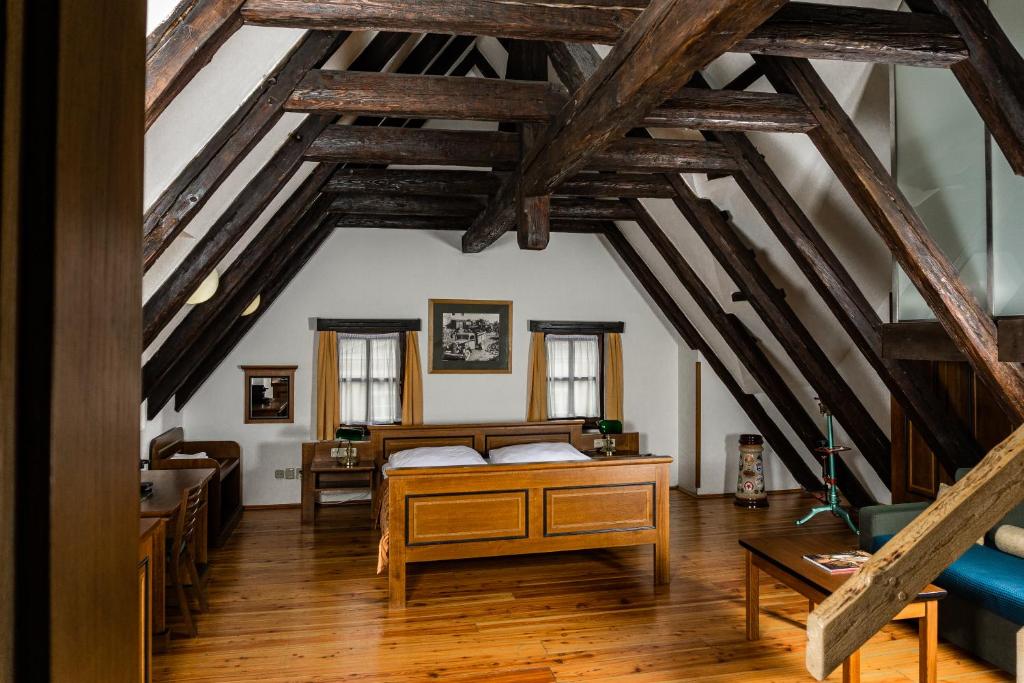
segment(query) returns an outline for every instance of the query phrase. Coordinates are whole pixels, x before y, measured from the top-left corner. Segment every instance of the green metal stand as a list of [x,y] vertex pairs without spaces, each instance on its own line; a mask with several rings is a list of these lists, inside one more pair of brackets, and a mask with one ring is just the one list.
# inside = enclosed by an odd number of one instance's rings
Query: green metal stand
[[835,445],[833,431],[833,417],[823,404],[819,403],[822,414],[826,415],[827,435],[827,446],[815,450],[824,455],[823,461],[824,477],[826,488],[826,504],[812,508],[808,514],[795,523],[800,527],[819,514],[828,512],[845,521],[848,526],[854,533],[859,535],[859,531],[848,512],[840,503],[839,491],[836,482],[836,454],[850,449]]

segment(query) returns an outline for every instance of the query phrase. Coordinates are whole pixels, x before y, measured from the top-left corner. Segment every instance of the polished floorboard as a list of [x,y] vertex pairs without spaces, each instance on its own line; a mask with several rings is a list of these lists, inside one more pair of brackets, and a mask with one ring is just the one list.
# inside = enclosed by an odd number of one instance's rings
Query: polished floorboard
[[[209,612],[197,616],[198,639],[174,639],[154,660],[154,681],[387,681],[486,681],[490,683],[708,681],[812,681],[803,666],[806,600],[765,576],[762,581],[761,641],[745,641],[743,556],[736,540],[741,536],[794,533],[793,520],[814,501],[798,494],[776,494],[768,511],[739,510],[727,499],[698,499],[672,492],[672,585],[658,589],[652,585],[652,551],[640,548],[412,565],[409,578],[409,608],[398,612],[387,611],[386,578],[375,576],[376,542],[365,507],[326,509],[316,529],[300,526],[298,509],[247,511],[230,542],[210,557]],[[917,638],[910,626],[895,624],[883,629],[863,650],[863,682],[917,681]],[[949,645],[940,644],[939,681],[1009,681],[1009,677]],[[818,518],[807,527],[815,533],[839,526],[833,519]]]

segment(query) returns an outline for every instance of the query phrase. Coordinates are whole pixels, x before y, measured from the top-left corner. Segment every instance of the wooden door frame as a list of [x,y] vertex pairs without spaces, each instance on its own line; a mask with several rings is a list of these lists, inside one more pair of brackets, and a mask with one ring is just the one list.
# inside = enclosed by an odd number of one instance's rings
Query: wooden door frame
[[9,0],[4,4],[2,221],[0,233],[0,553],[0,679],[121,683],[138,679],[138,605],[137,595],[139,413],[141,334],[141,245],[145,4],[129,0]]

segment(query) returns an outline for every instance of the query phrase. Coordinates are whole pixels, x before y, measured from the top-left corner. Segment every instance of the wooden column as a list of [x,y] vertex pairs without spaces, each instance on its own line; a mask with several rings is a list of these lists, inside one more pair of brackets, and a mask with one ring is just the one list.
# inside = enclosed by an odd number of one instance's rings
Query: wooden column
[[626,32],[609,55],[532,146],[530,153],[503,185],[488,208],[464,237],[463,250],[470,252],[483,250],[514,223],[514,204],[518,198],[547,194],[610,142],[624,135],[632,126],[684,84],[693,73],[726,51],[769,17],[783,4],[782,0],[654,0]]
[[[516,199],[517,243],[521,249],[540,250],[545,249],[550,239],[551,225],[551,194],[531,196],[521,194]],[[548,61],[544,44],[536,41],[508,41],[508,58],[505,80],[513,79],[548,82]],[[518,130],[520,134],[520,159],[528,152],[543,129],[542,124],[547,123],[556,112],[552,112],[540,122],[529,122],[518,125],[502,124],[502,130]],[[501,80],[494,83],[501,84]]]
[[219,48],[242,24],[240,9],[243,0],[182,0],[167,19],[147,37],[146,54],[145,126],[149,128],[170,102],[213,57]]
[[116,0],[8,0],[3,7],[3,158],[0,242],[0,679],[6,681],[73,681],[83,683],[127,683],[139,680],[138,514],[139,382],[141,279],[139,217],[142,211],[145,3]]
[[727,272],[744,293],[806,379],[833,413],[865,458],[884,482],[890,481],[891,471],[889,440],[791,308],[721,213],[709,200],[699,198],[679,176],[667,176],[677,193],[676,205]]
[[999,362],[995,325],[960,278],[894,180],[868,145],[809,62],[797,59],[760,58],[776,90],[800,95],[820,123],[809,136],[922,295],[957,346],[966,356],[980,379],[990,387],[1008,416],[1017,424],[1024,418],[1024,373],[1020,364]]

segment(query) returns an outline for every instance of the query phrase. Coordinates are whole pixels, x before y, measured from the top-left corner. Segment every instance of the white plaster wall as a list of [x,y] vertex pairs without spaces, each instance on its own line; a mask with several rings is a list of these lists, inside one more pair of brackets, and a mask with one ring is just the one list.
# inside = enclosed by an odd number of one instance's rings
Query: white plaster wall
[[[424,418],[427,423],[524,419],[525,415],[529,319],[622,320],[626,322],[624,345],[626,427],[642,432],[642,449],[676,456],[680,446],[678,372],[680,349],[677,337],[601,239],[592,235],[557,234],[544,252],[525,252],[518,249],[514,235],[507,235],[482,254],[464,255],[458,249],[459,233],[338,229],[186,406],[181,415],[187,434],[194,438],[239,440],[243,448],[246,504],[264,504],[298,502],[299,480],[275,480],[273,470],[300,465],[300,443],[312,437],[314,337],[310,317],[420,317],[424,322],[419,345],[424,369]],[[509,299],[513,301],[513,373],[506,375],[431,375],[427,373],[427,302],[429,298]],[[243,425],[240,364],[296,364],[296,422],[291,425]]]

